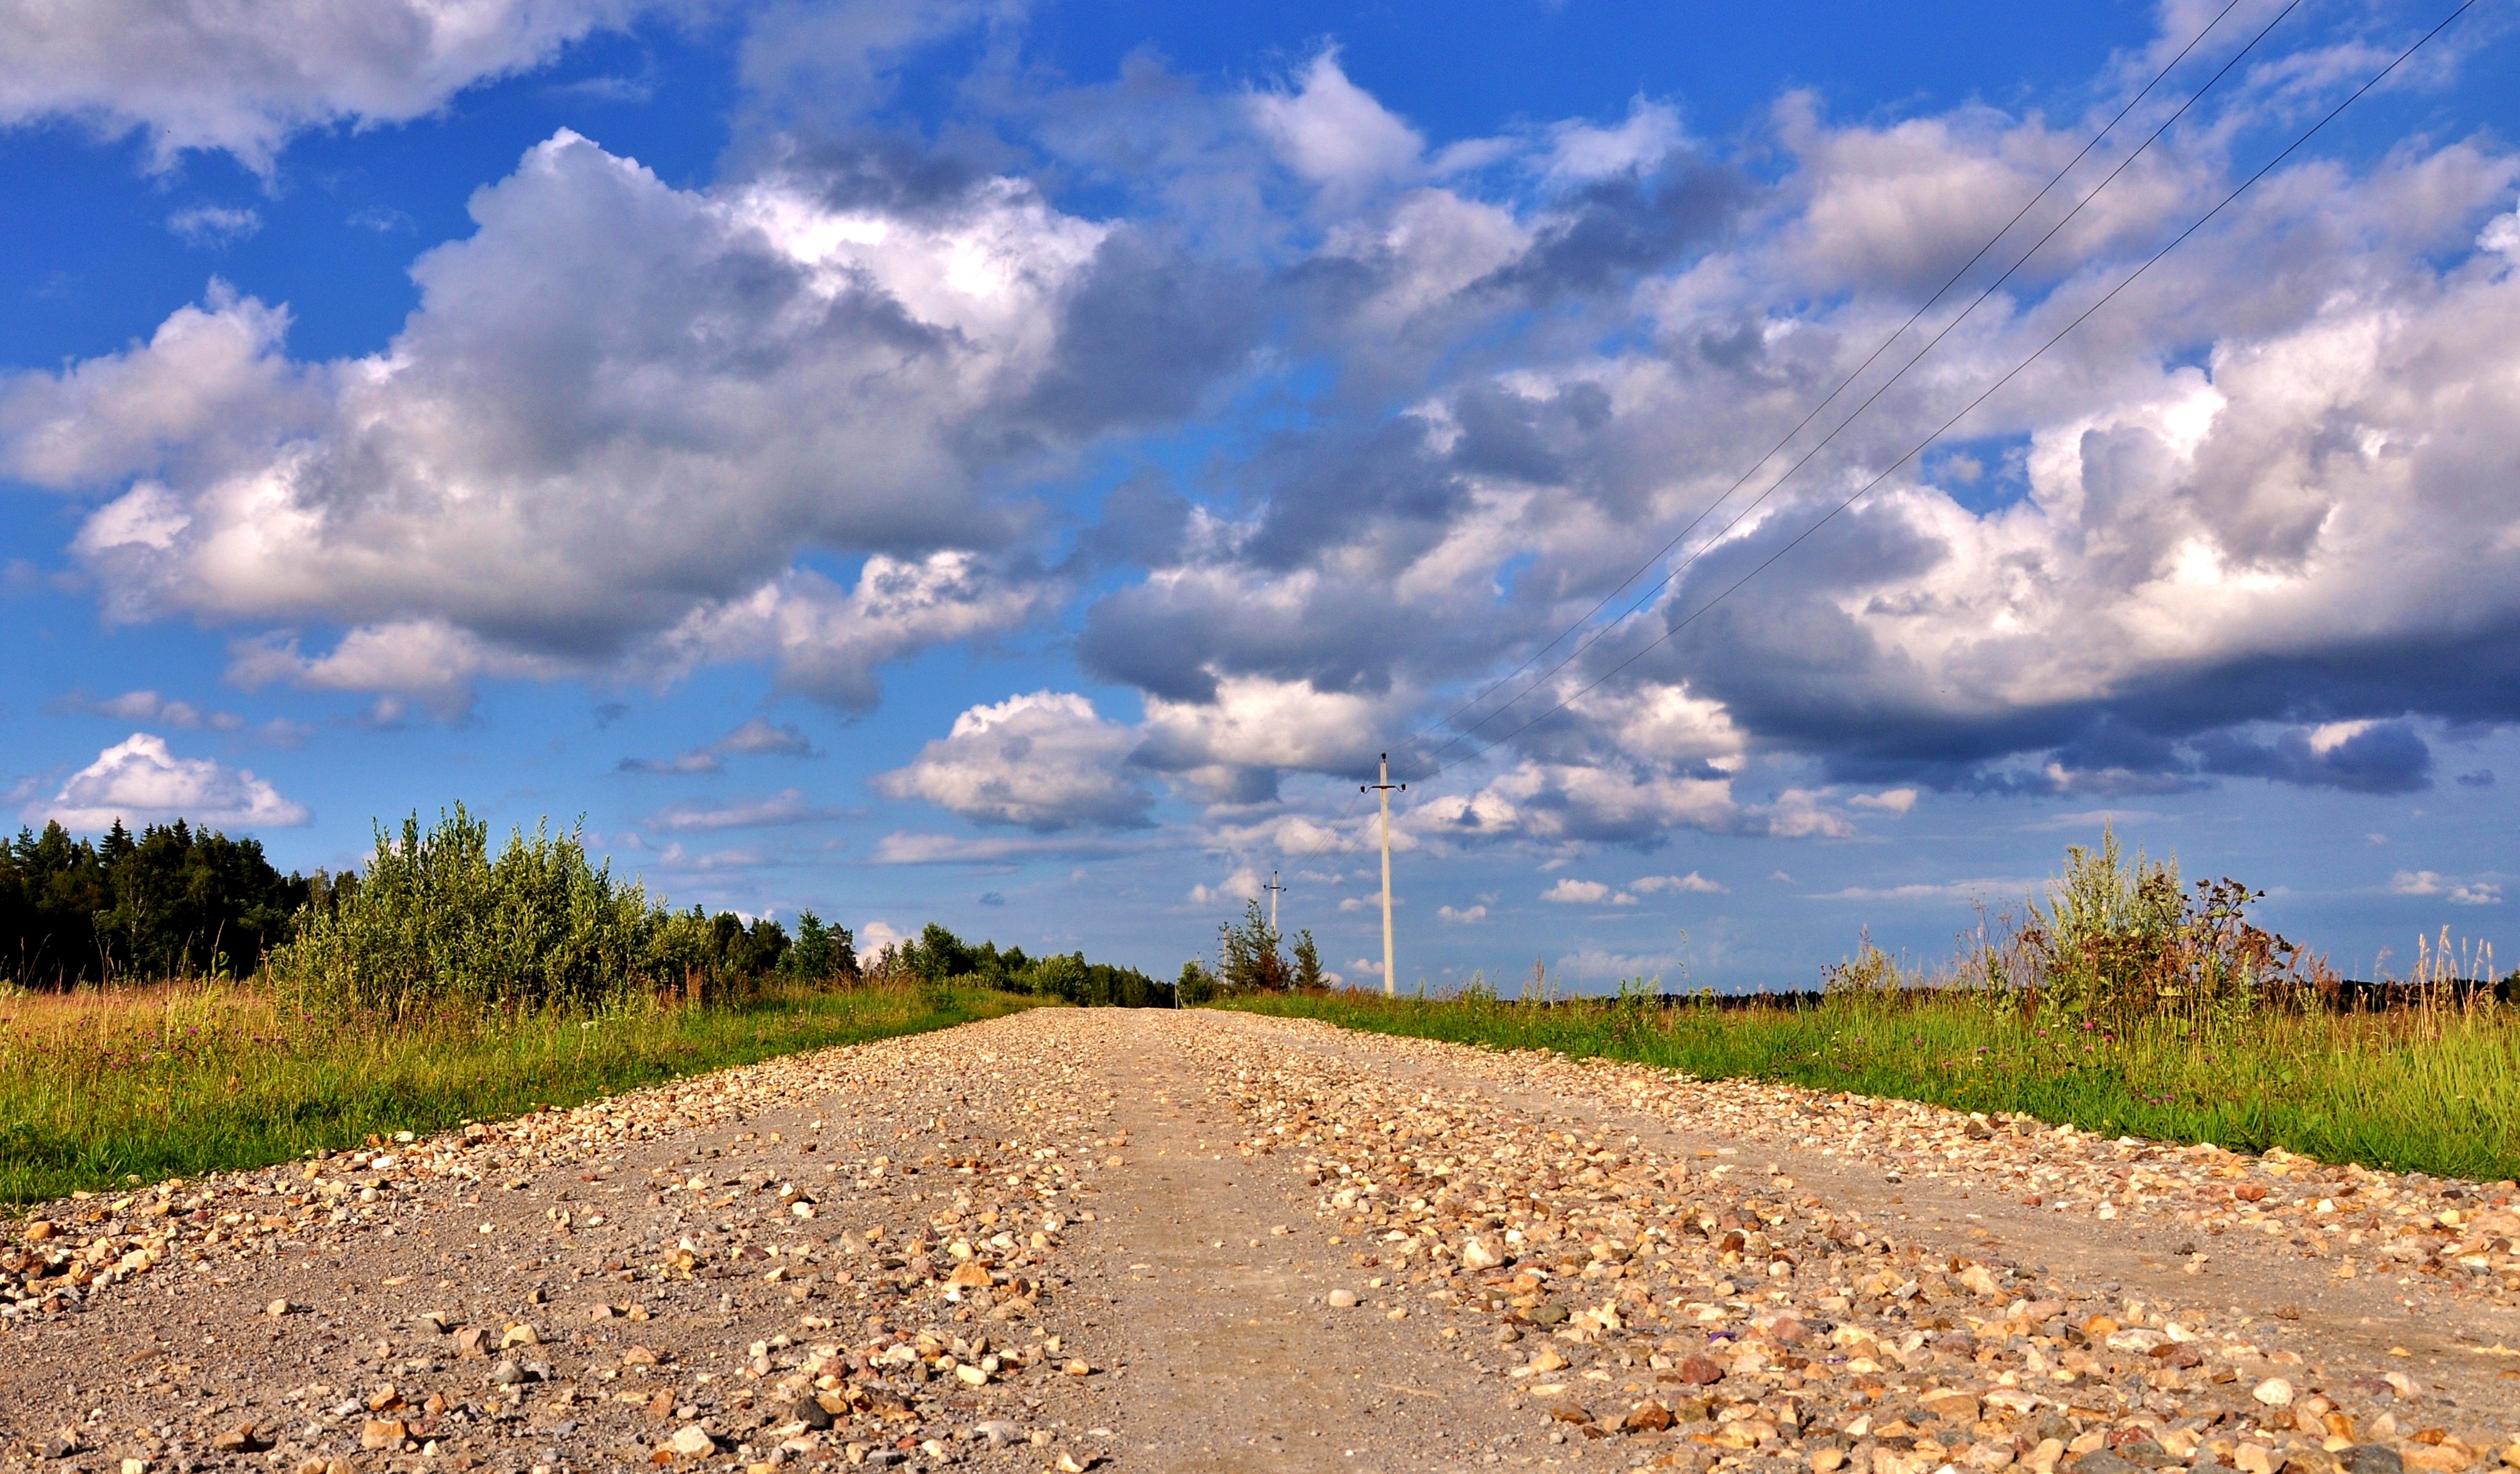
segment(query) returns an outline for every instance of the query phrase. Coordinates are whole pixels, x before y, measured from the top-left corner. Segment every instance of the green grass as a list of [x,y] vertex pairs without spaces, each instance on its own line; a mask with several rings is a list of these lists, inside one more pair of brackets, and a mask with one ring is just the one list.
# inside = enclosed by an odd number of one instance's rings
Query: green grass
[[339,1148],[404,1130],[422,1133],[586,1100],[697,1073],[797,1051],[952,1026],[1031,1006],[1033,1002],[994,992],[902,988],[776,991],[746,1003],[686,1009],[640,1005],[600,1014],[443,1015],[399,1024],[323,1019],[284,1011],[264,994],[238,989],[166,986],[113,992],[0,998],[0,1200],[22,1202],[285,1161],[315,1147]]
[[1539,1006],[1483,999],[1395,1000],[1355,994],[1244,998],[1228,1005],[1276,1015],[1319,1018],[1344,1027],[1507,1050],[1543,1049],[1682,1070],[1700,1079],[1757,1079],[1992,1112],[2016,1112],[2092,1131],[2259,1151],[2275,1146],[2318,1159],[2489,1181],[2520,1177],[2520,1009],[2422,1010],[2330,1016],[2268,1014],[2191,1036],[2168,1021],[2119,1037],[2070,1026],[2041,1026],[2009,1004],[1971,994],[1852,995],[1803,1008],[1656,1008],[1597,1000]]

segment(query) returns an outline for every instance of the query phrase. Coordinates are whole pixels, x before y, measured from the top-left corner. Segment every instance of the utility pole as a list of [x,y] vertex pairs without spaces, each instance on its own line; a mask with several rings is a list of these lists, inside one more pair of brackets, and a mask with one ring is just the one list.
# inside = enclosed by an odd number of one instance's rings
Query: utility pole
[[1360,791],[1376,791],[1380,809],[1381,877],[1381,902],[1384,991],[1387,997],[1396,995],[1391,886],[1390,814],[1389,794],[1396,789],[1405,790],[1406,784],[1391,784],[1388,775],[1388,755],[1381,753],[1378,783],[1361,786]]
[[1273,870],[1271,881],[1263,888],[1271,892],[1270,911],[1270,924],[1273,935],[1277,932],[1279,924],[1278,903],[1280,894],[1285,889],[1279,881],[1279,871]]

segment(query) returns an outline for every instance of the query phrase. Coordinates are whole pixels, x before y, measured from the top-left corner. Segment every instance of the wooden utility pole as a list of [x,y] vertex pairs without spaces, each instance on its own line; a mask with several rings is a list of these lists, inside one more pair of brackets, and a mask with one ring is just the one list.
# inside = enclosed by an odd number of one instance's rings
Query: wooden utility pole
[[1394,936],[1392,912],[1389,794],[1396,789],[1405,791],[1406,784],[1392,784],[1388,777],[1388,753],[1381,753],[1378,783],[1361,786],[1360,791],[1376,791],[1380,809],[1381,881],[1381,901],[1384,993],[1388,996],[1396,996],[1396,979],[1394,967]]
[[1270,924],[1273,935],[1279,930],[1279,912],[1278,908],[1279,896],[1285,888],[1279,882],[1279,872],[1273,870],[1271,881],[1263,888],[1271,892],[1270,911]]

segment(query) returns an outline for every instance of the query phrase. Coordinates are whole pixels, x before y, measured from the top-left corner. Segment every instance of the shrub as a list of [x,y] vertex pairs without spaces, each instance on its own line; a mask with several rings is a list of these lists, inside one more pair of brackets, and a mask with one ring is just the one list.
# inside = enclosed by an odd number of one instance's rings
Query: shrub
[[651,908],[643,886],[615,884],[607,866],[590,865],[578,831],[555,837],[540,826],[530,839],[518,830],[493,860],[485,826],[460,804],[425,833],[413,815],[396,837],[379,827],[370,864],[357,885],[337,891],[328,908],[301,910],[294,939],[272,955],[273,979],[306,1011],[377,1010],[392,1016],[444,1004],[481,1007],[600,1006],[652,981],[675,981],[709,959],[718,940],[709,921],[687,915],[666,923]]
[[[2050,885],[2045,911],[2034,902],[2010,945],[1981,949],[1991,979],[2038,989],[2042,1005],[2082,1018],[2123,1026],[2147,1016],[2169,1015],[2194,1023],[2213,1023],[2272,1003],[2304,1004],[2334,987],[2325,961],[2247,920],[2247,908],[2265,896],[2228,877],[2182,888],[2176,862],[2125,857],[2112,828],[2105,828],[2098,850],[2069,846],[2065,875]],[[2000,977],[2005,967],[2021,975]]]
[[1206,1005],[1218,997],[1223,989],[1215,974],[1205,965],[1202,960],[1193,958],[1184,963],[1175,986],[1177,998],[1182,1006],[1194,1006]]

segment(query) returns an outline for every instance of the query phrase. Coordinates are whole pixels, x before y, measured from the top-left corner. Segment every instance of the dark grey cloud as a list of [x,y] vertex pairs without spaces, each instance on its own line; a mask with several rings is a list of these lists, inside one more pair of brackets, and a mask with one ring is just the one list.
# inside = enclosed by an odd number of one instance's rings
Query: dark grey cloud
[[2193,742],[2205,771],[2233,776],[2263,778],[2295,784],[2374,793],[2415,792],[2431,786],[2432,753],[2420,735],[2405,722],[2373,724],[2341,737],[2323,741],[2317,731],[2289,731],[2269,741],[2254,741],[2238,734],[2207,734]]
[[1099,521],[1079,535],[1079,551],[1088,558],[1103,563],[1165,566],[1177,562],[1185,554],[1185,537],[1190,527],[1192,504],[1174,489],[1166,475],[1148,468],[1115,486],[1104,498]]
[[1630,171],[1587,183],[1544,212],[1529,250],[1480,283],[1478,288],[1533,301],[1614,290],[1640,274],[1665,268],[1703,249],[1723,236],[1740,212],[1757,198],[1757,186],[1737,169],[1693,154],[1672,154],[1651,169]]
[[1072,289],[1059,313],[1057,361],[1039,378],[1018,412],[1065,437],[1171,422],[1192,412],[1211,386],[1244,360],[1262,338],[1262,281],[1256,274],[1201,259],[1124,227],[1104,239],[1079,285]]

